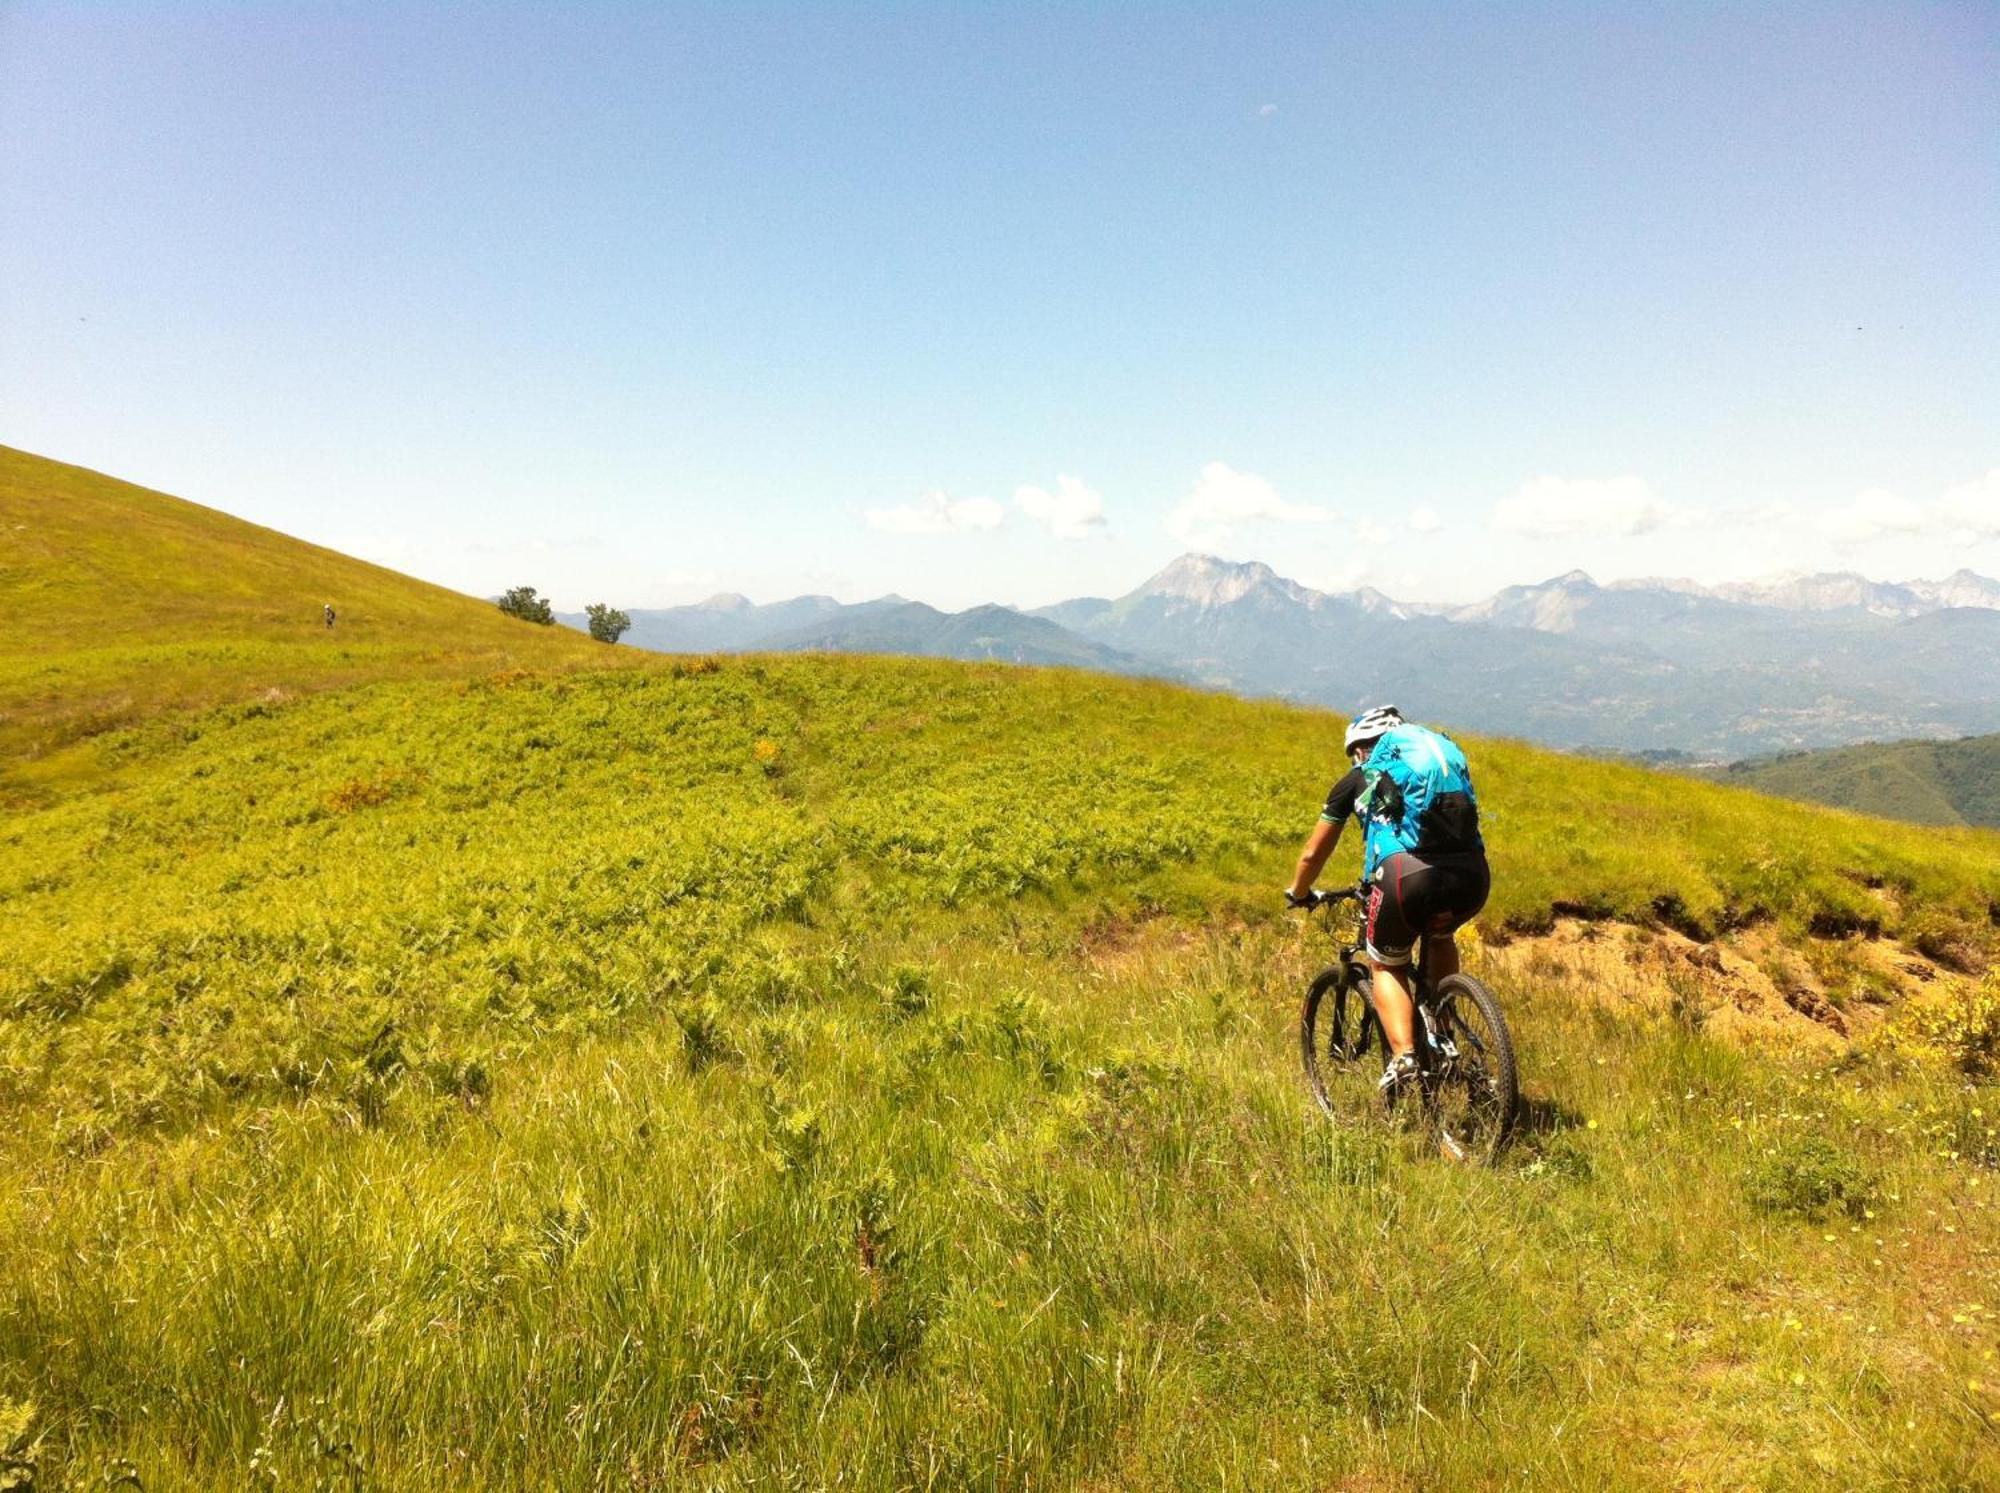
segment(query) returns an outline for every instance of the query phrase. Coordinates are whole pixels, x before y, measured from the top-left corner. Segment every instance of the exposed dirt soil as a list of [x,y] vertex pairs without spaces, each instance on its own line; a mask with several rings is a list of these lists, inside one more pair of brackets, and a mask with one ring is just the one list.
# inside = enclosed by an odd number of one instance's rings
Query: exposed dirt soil
[[1468,950],[1471,968],[1520,982],[1557,982],[1580,996],[1679,1016],[1711,1033],[1747,1043],[1783,1042],[1829,1048],[1841,1046],[1870,1031],[1900,999],[1960,982],[1963,978],[1913,949],[1892,940],[1855,935],[1797,946],[1783,943],[1770,928],[1753,928],[1716,943],[1701,943],[1672,930],[1563,917],[1550,932]]

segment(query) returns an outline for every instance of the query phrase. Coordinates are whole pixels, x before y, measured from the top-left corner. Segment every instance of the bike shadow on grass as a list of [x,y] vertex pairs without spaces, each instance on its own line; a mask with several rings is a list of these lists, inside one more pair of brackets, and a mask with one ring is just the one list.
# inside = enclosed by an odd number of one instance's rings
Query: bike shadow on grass
[[1530,1176],[1553,1176],[1572,1181],[1588,1181],[1595,1172],[1594,1164],[1581,1139],[1587,1123],[1584,1115],[1553,1095],[1523,1095],[1519,1099],[1507,1160],[1514,1170]]
[[1555,1096],[1522,1094],[1519,1098],[1516,1113],[1514,1135],[1521,1142],[1558,1135],[1568,1131],[1582,1128],[1585,1124],[1585,1116]]

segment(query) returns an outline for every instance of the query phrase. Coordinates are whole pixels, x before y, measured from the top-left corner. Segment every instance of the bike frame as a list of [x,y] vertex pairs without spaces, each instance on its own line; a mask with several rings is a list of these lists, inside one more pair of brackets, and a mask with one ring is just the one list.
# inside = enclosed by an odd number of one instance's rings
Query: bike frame
[[[1435,1040],[1436,1021],[1431,1006],[1432,989],[1428,969],[1428,936],[1419,936],[1416,960],[1411,965],[1411,996],[1416,1018],[1413,1025],[1417,1038],[1417,1054],[1420,1066],[1428,1069]],[[1364,942],[1359,941],[1340,945],[1338,963],[1360,969],[1367,981],[1362,1019],[1357,1032],[1357,1052],[1365,1052],[1371,1038],[1381,1040],[1386,1055],[1386,1039],[1381,1038],[1380,1017],[1375,1005],[1374,968],[1366,956]],[[1336,894],[1326,902],[1353,900],[1360,906],[1364,900],[1358,888],[1353,892]]]
[[[1489,991],[1469,975],[1451,977],[1459,982],[1442,1001],[1433,983],[1427,942],[1410,967],[1415,1061],[1422,1076],[1418,1095],[1428,1122],[1437,1124],[1440,1143],[1454,1160],[1465,1160],[1468,1154],[1457,1120],[1445,1121],[1438,1110],[1439,1095],[1469,1079],[1468,1103],[1483,1109],[1482,1093],[1500,1102],[1488,1125],[1474,1119],[1474,1144],[1487,1154],[1506,1141],[1518,1099],[1515,1061],[1503,1014]],[[1374,971],[1365,957],[1365,927],[1358,938],[1341,940],[1336,961],[1321,971],[1310,985],[1301,1024],[1301,1044],[1307,1075],[1319,1105],[1331,1116],[1334,1112],[1321,1066],[1322,1043],[1327,1062],[1344,1063],[1362,1059],[1374,1037],[1386,1063],[1388,1054],[1374,997]],[[1315,909],[1346,901],[1364,902],[1365,887],[1320,896],[1311,904]],[[1358,1005],[1352,1041],[1344,1039],[1346,1002],[1353,997]],[[1478,1027],[1465,1026],[1457,1001],[1468,998],[1477,1010]],[[1319,1014],[1330,1010],[1331,1025],[1319,1036]]]

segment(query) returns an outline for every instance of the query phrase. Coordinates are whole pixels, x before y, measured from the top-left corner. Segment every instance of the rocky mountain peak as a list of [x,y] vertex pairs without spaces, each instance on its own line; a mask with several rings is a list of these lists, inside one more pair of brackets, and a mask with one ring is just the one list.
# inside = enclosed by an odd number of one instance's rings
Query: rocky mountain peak
[[1979,607],[2000,609],[2000,582],[1964,567],[1939,581],[1914,580],[1904,583],[1903,589],[1939,608]]
[[1923,601],[1907,588],[1887,582],[1876,582],[1855,571],[1804,574],[1793,572],[1758,581],[1715,588],[1717,596],[1795,611],[1818,611],[1858,609],[1885,616],[1913,615],[1925,609]]
[[1306,601],[1310,595],[1304,588],[1277,575],[1269,566],[1260,562],[1231,562],[1215,556],[1190,553],[1178,558],[1132,593],[1136,597],[1157,597],[1185,601],[1206,608],[1224,607],[1267,588],[1294,600]]
[[1348,594],[1347,599],[1371,614],[1401,619],[1417,614],[1415,610],[1396,600],[1375,587],[1363,586]]

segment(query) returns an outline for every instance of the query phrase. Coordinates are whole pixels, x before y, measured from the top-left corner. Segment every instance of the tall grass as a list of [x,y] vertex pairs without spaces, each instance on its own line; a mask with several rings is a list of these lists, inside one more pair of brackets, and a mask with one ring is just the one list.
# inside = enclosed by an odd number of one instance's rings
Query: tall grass
[[[1417,1155],[1390,1135],[1315,1120],[1290,1069],[1289,998],[1318,949],[1287,929],[1187,936],[1156,927],[1116,956],[1012,947],[1005,927],[980,918],[954,936],[856,943],[847,986],[725,1012],[718,1059],[697,1062],[682,1027],[664,1020],[535,1055],[480,1100],[403,1093],[374,1119],[318,1098],[75,1160],[9,1145],[18,1177],[0,1231],[0,1393],[35,1401],[48,1474],[85,1486],[124,1458],[147,1487],[230,1487],[263,1468],[293,1486],[357,1468],[361,1486],[1299,1486],[1351,1475],[1429,1484],[1976,1486],[1996,1473],[1990,1380],[1993,1145],[1952,1158],[1938,1137],[1978,1123],[1979,1097],[1918,1073],[1814,1070],[1725,1051],[1667,1025],[1594,1014],[1571,993],[1501,984],[1532,1057],[1530,1134],[1497,1173],[1466,1172]],[[1866,1214],[1772,1198],[1761,1180],[1805,1139],[1821,1136],[1873,1178]],[[924,1010],[897,999],[915,969],[931,987]]]
[[[1690,1022],[1605,1002],[1575,970],[1479,952],[1515,1023],[1531,1098],[1523,1141],[1494,1172],[1452,1169],[1389,1134],[1317,1120],[1298,1085],[1291,1020],[1327,937],[1270,911],[1333,765],[1334,724],[1320,715],[1092,676],[878,660],[747,660],[716,668],[392,683],[217,713],[132,736],[110,784],[0,827],[0,1167],[0,1389],[43,1486],[100,1486],[127,1467],[145,1488],[282,1487],[1975,1486],[2000,1476],[1993,1421],[1994,1090],[1885,1048],[1824,1060],[1717,1046]],[[1990,835],[1937,837],[1490,742],[1472,745],[1499,878],[1487,932],[1537,927],[1558,904],[1712,931],[1754,917],[1788,932],[1941,919],[1983,959],[2000,882]]]

